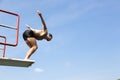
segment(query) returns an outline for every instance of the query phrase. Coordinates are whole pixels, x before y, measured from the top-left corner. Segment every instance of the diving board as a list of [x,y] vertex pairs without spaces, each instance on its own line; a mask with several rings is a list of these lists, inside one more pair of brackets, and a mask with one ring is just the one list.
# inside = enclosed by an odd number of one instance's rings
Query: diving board
[[26,60],[13,58],[0,58],[0,66],[8,66],[21,67],[27,67],[31,66],[34,62],[34,60]]

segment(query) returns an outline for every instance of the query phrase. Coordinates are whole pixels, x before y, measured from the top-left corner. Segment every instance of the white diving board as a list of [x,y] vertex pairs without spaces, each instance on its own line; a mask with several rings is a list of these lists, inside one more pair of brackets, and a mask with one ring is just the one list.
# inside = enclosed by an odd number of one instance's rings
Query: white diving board
[[26,60],[13,58],[0,58],[0,66],[8,66],[21,67],[27,67],[31,66],[34,62],[34,60]]

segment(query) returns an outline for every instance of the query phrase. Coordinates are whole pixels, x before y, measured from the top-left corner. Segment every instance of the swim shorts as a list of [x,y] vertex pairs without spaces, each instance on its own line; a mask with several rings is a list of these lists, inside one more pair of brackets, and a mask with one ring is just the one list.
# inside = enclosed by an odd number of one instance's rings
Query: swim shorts
[[25,30],[23,34],[23,39],[26,40],[28,39],[26,38],[33,37],[34,37],[34,32],[31,30]]

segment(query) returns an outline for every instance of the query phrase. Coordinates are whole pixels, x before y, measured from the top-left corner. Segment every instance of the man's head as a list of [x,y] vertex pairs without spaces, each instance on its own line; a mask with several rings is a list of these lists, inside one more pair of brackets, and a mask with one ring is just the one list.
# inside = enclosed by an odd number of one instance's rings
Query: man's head
[[51,33],[49,33],[48,35],[47,33],[46,40],[49,41],[53,38],[53,37]]

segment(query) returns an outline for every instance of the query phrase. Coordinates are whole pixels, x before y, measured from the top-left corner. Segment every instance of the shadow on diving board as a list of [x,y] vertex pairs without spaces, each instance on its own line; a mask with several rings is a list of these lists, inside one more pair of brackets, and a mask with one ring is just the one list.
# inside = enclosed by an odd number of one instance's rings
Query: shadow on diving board
[[25,60],[21,59],[9,58],[0,58],[0,66],[8,66],[21,67],[27,67],[31,66],[34,62],[34,60]]

